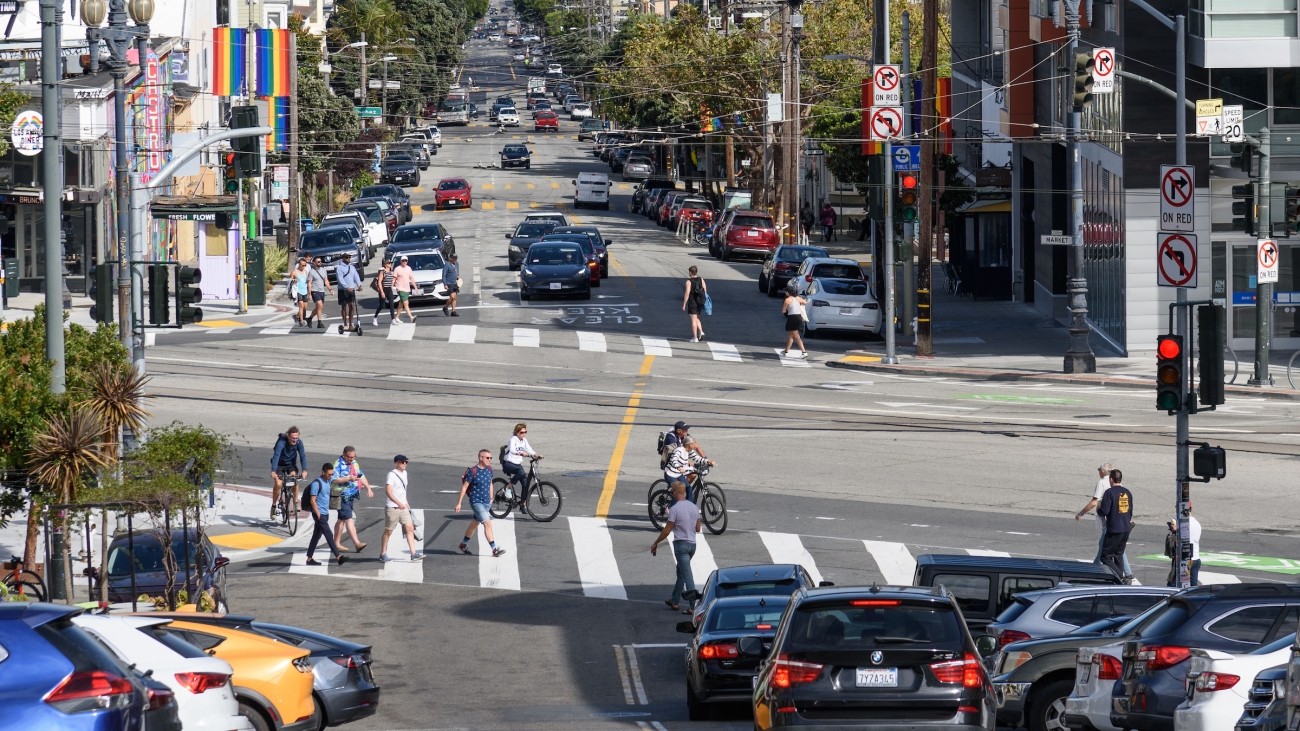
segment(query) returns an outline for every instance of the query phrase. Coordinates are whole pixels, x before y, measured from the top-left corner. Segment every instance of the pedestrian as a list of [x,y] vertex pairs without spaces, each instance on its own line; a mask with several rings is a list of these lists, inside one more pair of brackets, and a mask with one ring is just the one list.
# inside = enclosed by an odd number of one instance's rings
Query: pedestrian
[[424,552],[417,551],[414,536],[414,525],[407,497],[408,477],[406,470],[409,460],[404,454],[397,454],[394,458],[394,468],[388,474],[385,487],[386,497],[385,527],[381,537],[381,561],[390,561],[386,552],[388,541],[394,529],[400,525],[404,533],[412,562],[424,559]]
[[838,216],[829,202],[825,202],[820,211],[820,222],[823,228],[823,242],[832,241],[835,237],[835,228]]
[[372,320],[372,324],[376,328],[379,324],[378,315],[386,306],[390,316],[390,325],[396,318],[394,303],[396,296],[393,286],[395,276],[392,259],[384,260],[382,270],[377,273],[371,283],[371,288],[378,293],[379,299]]
[[1134,505],[1132,493],[1122,483],[1122,471],[1113,468],[1108,474],[1109,486],[1103,495],[1096,511],[1105,521],[1106,532],[1102,550],[1101,564],[1108,568],[1126,584],[1134,584],[1134,577],[1124,566],[1124,553],[1131,529]]
[[408,262],[408,257],[402,255],[399,265],[393,269],[393,286],[398,298],[398,317],[403,311],[407,314],[411,322],[415,322],[415,316],[411,311],[409,302],[414,282],[414,273]]
[[318,566],[322,564],[313,558],[320,539],[324,537],[338,565],[344,564],[348,558],[338,548],[328,522],[330,493],[330,486],[334,471],[334,465],[326,462],[322,467],[321,475],[310,484],[304,499],[311,511],[313,519],[313,531],[306,555],[306,566]]
[[1171,559],[1171,567],[1167,577],[1167,587],[1177,587],[1179,575],[1179,540],[1176,521],[1170,519],[1167,523],[1168,531],[1165,538],[1164,555]]
[[688,314],[691,323],[692,337],[690,342],[697,343],[705,337],[699,317],[704,308],[704,302],[707,295],[707,287],[704,281],[698,274],[698,268],[693,265],[688,268],[688,276],[685,287],[682,308]]
[[444,304],[442,309],[445,316],[458,317],[457,304],[459,289],[459,273],[458,258],[454,251],[447,255],[447,261],[442,271],[443,282],[448,296],[448,302]]
[[[1110,486],[1109,474],[1112,469],[1111,463],[1103,463],[1097,468],[1098,474],[1098,479],[1095,485],[1091,499],[1076,516],[1076,520],[1080,519],[1098,506],[1105,492]],[[1106,521],[1097,513],[1097,520],[1099,533],[1097,550],[1093,562],[1099,566],[1102,562],[1102,551],[1105,543]],[[1131,565],[1125,554],[1122,558],[1123,571],[1125,575],[1132,575]]]
[[306,318],[306,324],[310,329],[313,319],[317,319],[317,329],[324,329],[324,303],[327,293],[332,293],[332,287],[329,283],[328,277],[323,267],[323,260],[317,256],[312,262],[308,277],[309,289],[313,310]]
[[351,264],[351,253],[343,253],[342,262],[336,265],[335,271],[338,288],[338,299],[341,309],[342,322],[341,326],[341,332],[357,329],[359,324],[357,315],[356,294],[362,283],[359,271]]
[[799,220],[805,241],[810,238],[812,229],[814,224],[814,215],[808,203],[804,201],[800,211]]
[[678,610],[683,596],[693,596],[696,590],[690,562],[696,550],[696,536],[700,529],[701,520],[699,511],[695,504],[686,499],[686,488],[681,482],[676,482],[671,484],[675,501],[668,511],[665,525],[650,547],[651,556],[657,555],[658,545],[672,533],[673,539],[673,550],[676,563],[676,577],[671,596],[665,603],[671,610]]
[[463,501],[468,493],[473,517],[459,545],[460,552],[467,555],[473,555],[467,546],[475,534],[479,525],[483,524],[484,534],[495,558],[507,553],[505,549],[495,543],[491,515],[489,510],[492,499],[492,486],[493,472],[491,466],[491,451],[482,448],[478,453],[478,462],[463,473],[461,486],[455,508],[456,513],[461,513]]
[[781,310],[785,317],[785,325],[787,341],[781,355],[788,356],[791,344],[797,343],[800,350],[799,358],[807,358],[807,353],[800,332],[806,321],[806,312],[807,300],[796,293],[794,279],[786,287],[786,296]]
[[515,425],[502,462],[502,469],[508,476],[510,484],[517,482],[519,486],[518,495],[523,502],[527,485],[527,471],[523,467],[523,461],[524,457],[540,460],[543,456],[533,449],[527,438],[528,428],[526,423],[521,422]]
[[360,489],[365,488],[368,497],[373,497],[373,490],[357,460],[355,447],[348,445],[343,450],[335,465],[334,477],[331,487],[340,497],[334,532],[335,543],[341,547],[343,534],[346,529],[356,553],[362,551],[368,544],[360,542],[356,531],[353,504],[359,495]]
[[1201,566],[1200,547],[1202,530],[1201,525],[1197,519],[1192,513],[1192,505],[1189,500],[1188,507],[1188,520],[1189,526],[1188,541],[1191,547],[1190,586],[1200,586],[1199,575]]
[[295,324],[304,326],[308,326],[306,318],[309,295],[309,276],[310,266],[306,257],[300,257],[290,275],[289,287],[292,300],[297,305],[297,312],[294,317]]

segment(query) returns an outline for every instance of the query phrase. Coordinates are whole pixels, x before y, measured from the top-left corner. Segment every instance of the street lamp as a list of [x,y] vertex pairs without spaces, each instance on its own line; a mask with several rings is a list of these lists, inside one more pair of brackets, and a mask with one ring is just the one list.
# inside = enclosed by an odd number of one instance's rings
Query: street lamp
[[381,119],[386,126],[388,81],[388,62],[398,60],[397,56],[389,54],[380,59],[383,64],[383,86],[381,96]]

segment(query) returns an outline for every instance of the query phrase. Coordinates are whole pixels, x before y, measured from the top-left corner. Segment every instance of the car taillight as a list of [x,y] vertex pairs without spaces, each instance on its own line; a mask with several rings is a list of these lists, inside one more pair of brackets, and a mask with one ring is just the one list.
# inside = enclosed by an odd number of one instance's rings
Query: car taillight
[[1027,633],[1015,630],[1002,630],[998,636],[998,647],[1000,648],[1013,642],[1031,639],[1031,636]]
[[107,709],[116,709],[131,706],[134,687],[127,679],[107,671],[95,670],[73,672],[43,698],[44,702],[64,713],[76,713]]
[[775,687],[784,689],[803,684],[814,682],[821,674],[824,665],[814,663],[793,661],[788,659],[788,655],[781,653],[775,661],[772,677],[772,683]]
[[218,673],[188,672],[175,674],[176,680],[195,694],[200,694],[208,690],[225,686],[229,680],[230,675]]
[[334,656],[329,659],[342,667],[350,669],[358,668],[366,662],[364,658],[358,655],[349,655],[345,656]]
[[1198,692],[1210,692],[1229,689],[1235,686],[1241,680],[1240,676],[1223,673],[1203,672],[1195,677],[1195,690]]
[[1122,664],[1120,660],[1114,656],[1103,654],[1096,654],[1093,660],[1094,664],[1099,664],[1096,677],[1100,680],[1117,680],[1121,678],[1122,674]]
[[162,688],[155,689],[150,687],[147,694],[148,696],[148,710],[156,710],[164,708],[170,703],[174,702],[174,694],[170,689]]
[[774,270],[778,272],[787,272],[793,268],[791,264],[787,262],[779,262],[775,264]]
[[961,684],[965,687],[972,688],[982,687],[984,683],[984,677],[981,663],[977,657],[971,653],[966,653],[962,660],[957,660],[934,663],[929,666],[937,681],[946,684]]
[[1145,664],[1146,670],[1153,671],[1164,669],[1178,664],[1190,657],[1190,648],[1182,646],[1145,646],[1138,652],[1137,661]]
[[728,642],[712,642],[704,644],[699,651],[700,658],[708,660],[721,659],[736,659],[739,655],[738,648],[736,644]]

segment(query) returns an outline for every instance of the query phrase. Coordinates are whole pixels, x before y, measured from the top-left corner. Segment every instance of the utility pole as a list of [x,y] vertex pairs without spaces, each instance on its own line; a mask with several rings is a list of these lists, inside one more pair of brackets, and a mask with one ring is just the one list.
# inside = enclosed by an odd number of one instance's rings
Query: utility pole
[[916,354],[924,358],[933,354],[932,325],[932,263],[936,236],[940,196],[936,174],[938,147],[935,140],[939,125],[937,110],[938,82],[938,0],[923,0],[922,90],[921,113],[922,151],[920,164],[921,192],[919,224],[920,234],[917,256],[916,305],[917,309]]
[[802,132],[801,75],[801,54],[800,47],[804,24],[804,18],[800,11],[803,0],[789,0],[790,12],[791,52],[790,101],[791,116],[787,120],[787,124],[790,128],[790,142],[788,156],[790,164],[787,175],[788,186],[786,219],[791,243],[799,243],[800,224],[798,217],[801,210],[801,160],[803,143]]
[[780,143],[780,179],[773,178],[773,183],[779,193],[776,199],[776,219],[778,228],[781,232],[781,243],[790,244],[797,242],[797,238],[792,238],[789,205],[793,163],[794,120],[792,98],[793,85],[791,80],[792,60],[792,52],[791,3],[782,3],[780,56],[782,76],[782,121]]
[[[885,317],[883,324],[886,350],[881,362],[885,364],[897,364],[895,322],[897,318],[896,292],[895,251],[896,240],[893,229],[893,178],[892,171],[893,149],[892,141],[886,140],[883,145],[884,169],[883,181],[885,214],[883,247],[885,263],[884,283]],[[876,24],[881,30],[877,37],[883,40],[876,50],[883,64],[889,64],[891,56],[889,0],[878,0],[876,6],[877,11]]]
[[[360,59],[361,68],[360,75],[360,107],[366,107],[368,100],[367,51],[368,46],[365,31],[361,32]],[[362,117],[361,122],[362,129],[365,129],[367,125],[367,118]]]
[[[41,76],[43,127],[42,172],[44,192],[43,204],[44,226],[44,273],[46,357],[52,364],[50,392],[55,395],[64,393],[66,386],[66,363],[63,319],[62,228],[63,157],[60,122],[60,86],[62,57],[60,43],[61,8],[57,0],[41,0],[39,7],[42,39]],[[64,583],[60,580],[49,584],[61,592]]]
[[[1087,320],[1087,282],[1084,267],[1083,244],[1083,195],[1080,151],[1081,121],[1081,108],[1076,101],[1070,110],[1067,150],[1071,195],[1071,243],[1067,289],[1070,301],[1071,317],[1069,326],[1070,342],[1065,356],[1063,369],[1065,373],[1092,373],[1096,371],[1096,359],[1089,342],[1090,330]],[[1080,0],[1065,0],[1065,17],[1069,41],[1066,48],[1067,69],[1073,67],[1080,45]]]
[[298,60],[297,49],[298,39],[296,33],[290,33],[290,56],[292,63],[290,83],[289,120],[289,210],[288,247],[289,251],[297,251],[299,239],[299,221],[301,217],[301,175],[299,171],[299,158],[300,152],[298,114]]
[[[1274,284],[1257,282],[1256,291],[1256,332],[1253,376],[1247,383],[1253,386],[1273,386],[1273,380],[1269,373],[1269,358],[1271,343],[1271,320]],[[1257,229],[1261,238],[1272,239],[1273,235],[1271,212],[1271,131],[1266,127],[1259,131],[1259,182],[1256,198],[1258,202]]]

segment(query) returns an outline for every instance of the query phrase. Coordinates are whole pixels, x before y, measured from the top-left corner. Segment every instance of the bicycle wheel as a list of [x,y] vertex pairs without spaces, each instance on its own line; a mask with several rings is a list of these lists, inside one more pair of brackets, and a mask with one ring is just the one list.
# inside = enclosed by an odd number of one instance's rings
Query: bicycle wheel
[[539,522],[551,522],[558,514],[562,505],[562,495],[555,485],[546,481],[540,481],[534,484],[528,495],[524,509],[533,519]]
[[647,493],[647,502],[649,503],[656,492],[661,489],[667,489],[668,485],[666,480],[661,478],[653,482],[650,486]]
[[667,518],[667,512],[673,501],[671,493],[666,487],[656,491],[649,497],[648,510],[649,517],[656,530],[662,530]]
[[293,506],[287,510],[287,528],[289,536],[294,536],[299,527],[300,515],[301,509],[297,506]]
[[511,513],[513,506],[510,500],[506,498],[505,491],[509,483],[506,479],[498,477],[493,479],[493,500],[488,510],[494,519],[504,519]]
[[21,594],[43,603],[46,599],[46,591],[43,583],[37,575],[29,571],[22,571],[17,580],[11,575],[5,577],[3,582],[10,594]]
[[[1236,353],[1231,348],[1225,347],[1225,383],[1230,384],[1234,384],[1239,373],[1240,365]],[[1231,362],[1231,371],[1226,366],[1226,362]],[[1288,378],[1290,372],[1288,367]]]
[[718,497],[724,506],[727,504],[727,499],[723,490],[717,483],[711,482],[703,482],[702,484],[707,491],[712,493]]
[[710,492],[706,492],[700,506],[701,518],[708,530],[715,535],[719,535],[726,531],[728,521],[728,517],[725,505],[721,499]]

